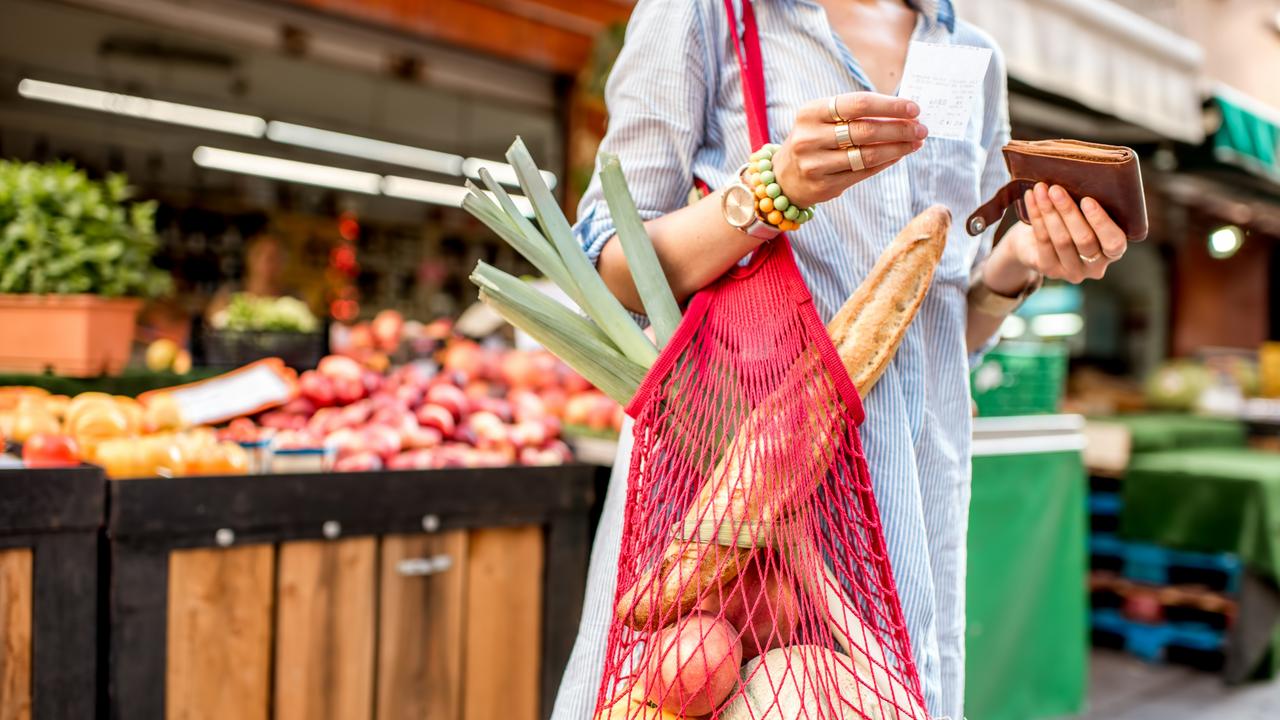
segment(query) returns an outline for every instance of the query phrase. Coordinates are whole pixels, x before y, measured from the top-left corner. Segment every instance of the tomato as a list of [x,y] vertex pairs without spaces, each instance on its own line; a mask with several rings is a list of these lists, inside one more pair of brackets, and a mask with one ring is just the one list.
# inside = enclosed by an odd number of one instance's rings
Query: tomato
[[38,433],[27,439],[23,446],[22,458],[25,465],[32,468],[67,467],[78,465],[80,461],[78,447],[74,439],[67,435],[51,433]]

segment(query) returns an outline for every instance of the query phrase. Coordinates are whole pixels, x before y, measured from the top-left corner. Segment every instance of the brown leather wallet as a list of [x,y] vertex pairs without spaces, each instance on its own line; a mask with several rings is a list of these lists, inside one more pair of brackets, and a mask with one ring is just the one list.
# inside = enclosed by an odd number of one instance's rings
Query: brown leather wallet
[[1005,161],[1013,179],[969,217],[965,227],[971,235],[979,234],[999,221],[1010,204],[1014,205],[1020,219],[1029,222],[1023,198],[1025,192],[1039,182],[1061,185],[1078,202],[1085,197],[1091,197],[1100,203],[1114,221],[1124,230],[1129,241],[1142,241],[1148,233],[1148,223],[1138,157],[1131,148],[1064,139],[1035,141],[1013,140],[1003,148]]

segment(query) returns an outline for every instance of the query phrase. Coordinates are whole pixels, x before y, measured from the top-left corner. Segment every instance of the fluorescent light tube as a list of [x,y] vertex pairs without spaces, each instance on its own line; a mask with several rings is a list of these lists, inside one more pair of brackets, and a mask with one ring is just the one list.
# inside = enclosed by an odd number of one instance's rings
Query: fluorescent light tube
[[266,129],[266,120],[256,116],[91,89],[31,79],[22,79],[18,85],[18,92],[21,97],[142,119],[200,128],[255,138],[262,137]]
[[[501,184],[514,187],[519,185],[518,178],[512,166],[505,163],[473,157],[468,157],[462,164],[462,174],[473,179],[480,179],[480,168],[487,169],[494,179]],[[545,170],[539,171],[550,188],[554,189],[557,183],[555,174]]]
[[[463,200],[468,193],[467,189],[461,186],[397,176],[387,176],[383,179],[382,192],[387,196],[453,207],[461,207]],[[533,207],[526,197],[512,194],[511,198],[518,209],[527,216],[533,217]],[[485,192],[492,198],[492,193]]]
[[416,168],[441,174],[462,176],[464,161],[461,156],[442,152],[290,123],[271,120],[266,129],[266,137],[273,141],[382,162]]
[[200,146],[193,153],[193,162],[202,167],[265,177],[274,179],[375,195],[380,192],[381,176],[377,174],[254,154],[204,146]]

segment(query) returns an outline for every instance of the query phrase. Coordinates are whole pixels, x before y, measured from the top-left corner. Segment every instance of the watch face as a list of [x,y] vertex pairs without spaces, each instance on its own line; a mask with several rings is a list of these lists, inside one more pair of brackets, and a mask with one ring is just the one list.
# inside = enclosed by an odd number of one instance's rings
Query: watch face
[[723,212],[726,219],[733,227],[744,228],[750,225],[756,216],[755,209],[755,196],[751,189],[743,184],[734,184],[725,191],[722,202]]

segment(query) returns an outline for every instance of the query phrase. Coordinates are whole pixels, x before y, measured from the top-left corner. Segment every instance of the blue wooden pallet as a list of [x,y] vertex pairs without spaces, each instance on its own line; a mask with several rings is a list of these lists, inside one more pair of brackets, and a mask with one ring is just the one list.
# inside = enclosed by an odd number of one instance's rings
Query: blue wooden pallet
[[1119,514],[1123,506],[1122,496],[1116,492],[1092,491],[1089,495],[1089,510],[1091,515],[1099,515],[1114,516]]
[[1146,624],[1127,619],[1116,609],[1098,609],[1091,613],[1094,643],[1119,648],[1149,662],[1183,662],[1211,669],[1222,662],[1226,637],[1224,631],[1196,623],[1174,623]]
[[1094,533],[1090,539],[1091,564],[1094,568],[1114,571],[1129,579],[1154,585],[1200,585],[1214,591],[1230,594],[1238,592],[1243,571],[1243,565],[1238,555],[1230,553],[1206,553],[1176,550],[1148,543],[1126,541],[1106,533]]

